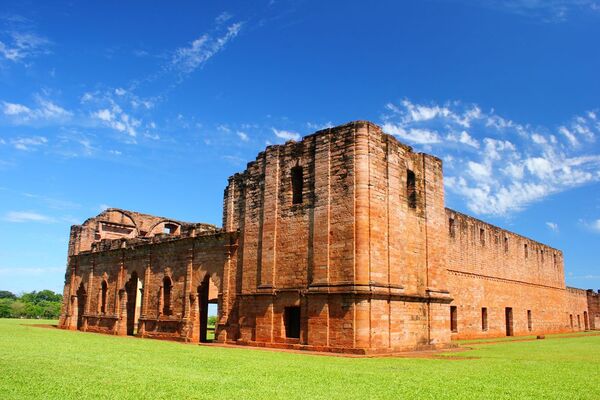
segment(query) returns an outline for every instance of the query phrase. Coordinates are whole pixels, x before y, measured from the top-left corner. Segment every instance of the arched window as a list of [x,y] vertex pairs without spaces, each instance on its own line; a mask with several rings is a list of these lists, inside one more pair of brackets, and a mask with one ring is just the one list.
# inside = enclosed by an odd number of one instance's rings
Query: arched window
[[172,283],[170,278],[166,276],[163,280],[163,315],[171,315],[171,299]]
[[107,282],[103,279],[101,286],[101,312],[102,314],[106,314],[107,297],[107,293],[108,287]]
[[415,209],[417,204],[416,182],[416,178],[415,173],[411,170],[407,168],[406,184],[407,200],[409,208]]
[[296,166],[291,169],[292,191],[292,204],[302,204],[303,200],[303,168],[300,166]]

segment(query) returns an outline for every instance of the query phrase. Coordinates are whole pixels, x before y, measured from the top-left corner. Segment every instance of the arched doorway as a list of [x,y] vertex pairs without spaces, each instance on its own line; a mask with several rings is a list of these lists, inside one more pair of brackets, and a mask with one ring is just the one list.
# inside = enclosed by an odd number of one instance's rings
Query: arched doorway
[[200,332],[199,338],[201,342],[210,342],[215,339],[216,329],[216,318],[209,318],[209,306],[213,314],[218,314],[218,287],[207,273],[197,290],[197,296],[199,316]]
[[140,280],[139,280],[137,272],[133,271],[131,276],[125,287],[127,292],[127,302],[126,306],[127,316],[127,335],[134,335],[137,331],[137,323],[140,317],[141,303],[141,298],[140,293],[142,285]]
[[85,307],[86,300],[87,296],[86,295],[86,291],[83,282],[82,282],[79,287],[76,293],[77,299],[77,329],[80,330],[83,326]]

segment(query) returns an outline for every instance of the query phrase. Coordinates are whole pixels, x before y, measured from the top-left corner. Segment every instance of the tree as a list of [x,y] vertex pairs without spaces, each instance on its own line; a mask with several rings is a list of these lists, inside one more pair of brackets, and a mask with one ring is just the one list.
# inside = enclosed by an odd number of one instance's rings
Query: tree
[[11,305],[11,313],[13,318],[18,318],[27,316],[26,315],[26,303],[20,300],[15,300]]
[[12,317],[12,305],[14,301],[12,298],[0,298],[0,318],[8,318]]
[[55,293],[50,290],[43,290],[38,292],[34,291],[28,293],[24,293],[19,297],[8,291],[0,291],[0,318],[41,318],[54,319],[59,318],[62,304],[62,295]]
[[10,291],[0,290],[0,299],[9,299],[16,300],[17,298],[17,296],[11,292]]

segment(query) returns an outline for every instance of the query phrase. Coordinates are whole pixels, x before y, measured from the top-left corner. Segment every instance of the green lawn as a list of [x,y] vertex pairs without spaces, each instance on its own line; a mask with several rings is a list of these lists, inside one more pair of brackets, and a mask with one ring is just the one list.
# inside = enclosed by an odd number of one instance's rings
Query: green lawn
[[458,353],[463,359],[351,358],[310,355],[250,349],[210,347],[51,329],[27,326],[41,321],[0,320],[0,399],[75,399],[94,398],[117,399],[184,399],[195,398],[218,399],[298,399],[309,400],[317,398],[354,399],[446,399],[600,399],[600,336],[582,336],[574,338],[552,338],[537,341],[496,343],[491,345],[474,345],[475,350]]

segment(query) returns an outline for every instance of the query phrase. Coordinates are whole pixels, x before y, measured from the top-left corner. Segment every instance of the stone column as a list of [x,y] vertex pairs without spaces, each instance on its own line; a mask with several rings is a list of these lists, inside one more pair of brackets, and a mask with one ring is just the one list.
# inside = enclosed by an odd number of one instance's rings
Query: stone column
[[369,253],[369,225],[370,221],[369,188],[369,134],[368,125],[363,123],[357,123],[355,126],[354,162],[355,174],[354,191],[355,201],[354,215],[355,223],[355,238],[354,283],[358,285],[368,285],[370,273]]

